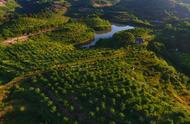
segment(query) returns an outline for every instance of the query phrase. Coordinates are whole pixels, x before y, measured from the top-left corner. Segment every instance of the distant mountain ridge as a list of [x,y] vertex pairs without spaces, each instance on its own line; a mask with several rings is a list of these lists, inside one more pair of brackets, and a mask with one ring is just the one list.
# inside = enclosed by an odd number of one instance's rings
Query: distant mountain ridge
[[121,0],[121,1],[117,7],[117,9],[124,10],[128,11],[134,14],[143,18],[161,19],[170,17],[185,18],[190,18],[190,1],[186,0]]

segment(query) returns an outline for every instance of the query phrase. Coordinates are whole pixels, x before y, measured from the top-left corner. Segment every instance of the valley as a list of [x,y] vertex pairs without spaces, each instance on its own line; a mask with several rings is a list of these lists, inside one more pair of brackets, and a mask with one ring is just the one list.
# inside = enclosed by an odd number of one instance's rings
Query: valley
[[0,124],[33,124],[135,124],[190,124],[190,50],[190,2],[187,0],[26,0],[0,0]]

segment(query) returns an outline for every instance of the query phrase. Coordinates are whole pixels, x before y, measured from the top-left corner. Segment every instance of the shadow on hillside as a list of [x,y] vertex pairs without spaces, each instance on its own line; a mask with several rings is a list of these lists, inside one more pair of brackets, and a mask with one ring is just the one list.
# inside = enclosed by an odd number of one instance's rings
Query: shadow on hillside
[[23,0],[17,0],[18,4],[22,7],[16,9],[16,12],[20,14],[28,14],[35,13],[39,12],[44,9],[48,6],[49,6],[49,3],[46,2],[42,3],[37,2],[37,0],[29,0],[31,1]]

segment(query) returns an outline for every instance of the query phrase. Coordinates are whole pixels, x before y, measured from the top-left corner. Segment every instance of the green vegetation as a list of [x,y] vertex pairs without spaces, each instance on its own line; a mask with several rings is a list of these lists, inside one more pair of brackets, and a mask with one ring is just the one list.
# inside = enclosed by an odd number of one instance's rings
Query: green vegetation
[[116,34],[115,35],[114,37],[115,41],[119,42],[124,43],[123,46],[127,46],[131,44],[134,44],[136,39],[135,38],[135,37],[132,33],[128,32],[125,32]]
[[[150,40],[154,39],[154,35],[150,35],[150,32],[152,32],[152,30],[143,28],[137,28],[133,29],[124,31],[117,32],[116,35],[115,33],[112,39],[103,39],[97,42],[96,47],[111,48],[115,48],[117,49],[123,47],[127,47],[128,45],[141,44],[147,45],[149,41],[152,41]],[[142,41],[141,43],[136,43],[136,41],[139,37]]]
[[[175,17],[178,18],[184,18],[189,17],[189,13],[190,11],[187,9],[183,9],[185,8],[181,6],[182,1],[174,0],[153,0],[149,1],[145,0],[132,0],[134,1],[128,0],[122,0],[118,6],[118,9],[121,10],[123,9],[127,10],[132,13],[139,17],[150,19],[155,19],[155,20],[159,19],[159,20],[171,18]],[[119,8],[120,6],[120,9]]]
[[157,41],[162,41],[167,47],[169,49],[176,49],[176,48],[184,52],[189,52],[190,54],[190,45],[189,41],[190,37],[190,29],[189,31],[190,26],[190,22],[188,19],[187,21],[183,21],[179,22],[180,21],[174,22],[166,23],[163,29],[163,30],[160,31],[157,38],[159,40]]
[[156,41],[162,42],[160,44],[156,43],[150,47],[153,49],[160,55],[161,55],[173,63],[176,67],[181,69],[184,72],[189,75],[189,63],[188,59],[190,54],[190,42],[189,44],[190,35],[189,26],[190,28],[190,23],[187,19],[187,21],[183,21],[179,22],[179,21],[167,23],[164,26],[164,28],[156,33]]
[[8,16],[10,16],[11,12],[12,14],[16,7],[20,7],[19,6],[16,2],[15,0],[6,0],[6,2],[4,4],[0,5],[0,24],[5,21]]
[[[16,0],[18,1],[7,0],[6,9],[0,6],[0,14],[3,14],[0,28],[0,124],[41,124],[190,124],[190,62],[190,43],[189,0],[151,0]],[[100,35],[96,35],[94,31],[107,31],[111,29],[111,21],[134,25],[134,29],[127,30],[114,33],[112,38],[106,39],[100,39],[92,48],[81,48],[94,39],[98,39]],[[20,8],[15,9],[19,4]],[[107,38],[107,33],[103,34]],[[8,17],[3,16],[8,14]]]
[[171,54],[176,60],[177,61],[179,62],[177,63],[181,65],[179,66],[184,66],[182,67],[186,68],[186,70],[190,70],[190,54],[187,53],[173,52]]
[[90,27],[94,29],[96,31],[107,31],[111,30],[111,25],[109,21],[102,19],[98,17],[91,17],[84,19],[85,24]]
[[94,32],[89,28],[85,25],[78,23],[68,23],[70,24],[66,24],[60,31],[52,33],[54,34],[52,35],[59,39],[59,37],[65,41],[71,43],[84,44],[82,43],[90,42],[94,37]]
[[[158,58],[151,52],[140,46],[132,46],[125,49],[121,49],[108,53],[109,50],[105,50],[106,53],[102,55],[91,55],[86,59],[79,59],[72,62],[64,63],[59,65],[57,64],[53,65],[49,64],[48,69],[43,71],[30,71],[16,80],[18,85],[12,91],[11,100],[22,100],[22,103],[13,102],[12,106],[15,108],[13,112],[6,115],[4,123],[10,123],[8,122],[23,124],[21,123],[26,123],[19,119],[23,114],[25,119],[31,120],[31,114],[35,112],[35,115],[30,123],[40,123],[38,122],[49,123],[53,122],[56,123],[91,123],[95,122],[100,123],[112,122],[117,123],[165,123],[169,121],[174,121],[180,123],[184,122],[188,124],[190,120],[188,111],[184,108],[189,107],[184,105],[178,101],[178,97],[183,97],[178,94],[178,89],[182,94],[181,88],[185,91],[184,87],[187,85],[188,78],[181,74],[177,73],[175,69],[168,65],[165,61]],[[92,50],[85,50],[81,55],[85,56]],[[99,53],[100,50],[95,50],[94,54]],[[42,111],[36,111],[39,106]],[[8,99],[7,103],[10,103]]]
[[[152,23],[163,23],[165,19],[166,20],[173,19],[180,19],[178,20],[189,18],[190,12],[190,3],[183,0],[153,0],[149,1],[145,0],[122,0],[113,6],[112,7],[113,3],[109,3],[111,0],[106,0],[102,1],[103,0],[98,0],[94,2],[91,2],[91,0],[79,0],[77,1],[73,0],[69,0],[69,3],[72,5],[69,10],[68,15],[74,17],[79,17],[77,18],[84,17],[94,14],[101,16],[110,20],[114,22],[126,23],[130,24],[132,23],[135,25],[144,26],[148,27],[153,26]],[[101,4],[95,4],[93,8],[90,3],[103,3]],[[115,1],[112,0],[114,3]]]
[[0,79],[0,84],[4,83],[3,82],[3,79]]
[[5,39],[5,38],[14,37],[22,35],[27,34],[38,32],[44,32],[42,31],[53,29],[60,26],[64,25],[68,20],[68,18],[64,17],[54,17],[46,19],[33,18],[29,17],[23,17],[21,18],[15,19],[8,22],[1,26],[0,31],[1,32],[0,36]]
[[[40,42],[40,43],[32,41],[28,41],[27,43],[18,44],[13,46],[7,47],[2,50],[1,59],[2,57],[0,64],[1,63],[0,69],[2,74],[3,73],[9,75],[14,75],[14,76],[33,70],[38,70],[38,69],[42,70],[47,69],[51,65],[58,65],[62,63],[74,62],[74,61],[88,58],[88,56],[91,57],[102,56],[105,54],[110,54],[114,51],[107,51],[101,50],[103,51],[97,50],[99,51],[93,50],[89,51],[83,50],[78,51],[72,46],[74,45],[67,45],[62,43],[46,42]],[[16,73],[15,69],[17,69]]]
[[[83,24],[74,22],[70,22],[72,23],[68,23],[61,27],[59,29],[52,32],[49,32],[44,34],[46,39],[52,41],[61,41],[65,43],[76,44],[74,45],[84,44],[89,42],[94,39],[94,33],[93,29],[90,28]],[[42,34],[42,38],[44,37]]]

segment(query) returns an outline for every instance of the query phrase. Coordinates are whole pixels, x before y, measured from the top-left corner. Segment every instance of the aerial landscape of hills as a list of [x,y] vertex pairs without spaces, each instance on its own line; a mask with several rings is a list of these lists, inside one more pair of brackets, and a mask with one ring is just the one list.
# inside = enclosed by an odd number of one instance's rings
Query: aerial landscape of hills
[[0,0],[0,124],[190,124],[190,0]]

